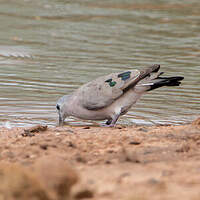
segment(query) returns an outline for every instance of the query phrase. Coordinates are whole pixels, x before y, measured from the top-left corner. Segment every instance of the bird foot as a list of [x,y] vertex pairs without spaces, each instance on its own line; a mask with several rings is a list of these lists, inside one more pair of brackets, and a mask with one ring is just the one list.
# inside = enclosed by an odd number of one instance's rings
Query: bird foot
[[102,124],[99,126],[104,127],[114,127],[116,125],[114,124]]

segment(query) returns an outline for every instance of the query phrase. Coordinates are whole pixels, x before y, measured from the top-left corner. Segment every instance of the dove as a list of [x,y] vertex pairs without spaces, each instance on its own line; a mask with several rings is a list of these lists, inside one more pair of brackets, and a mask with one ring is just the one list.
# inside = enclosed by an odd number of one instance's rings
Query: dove
[[67,117],[72,116],[80,119],[93,120],[107,120],[105,126],[114,127],[119,117],[127,113],[130,108],[139,100],[141,96],[147,92],[163,86],[179,86],[184,77],[180,76],[168,77],[164,77],[160,76],[165,72],[159,72],[160,66],[159,64],[155,64],[151,66],[141,70],[135,69],[124,71],[125,72],[113,73],[100,77],[83,85],[79,88],[69,95],[65,95],[58,100],[56,106],[57,111],[59,116],[59,125],[63,125],[64,121]]

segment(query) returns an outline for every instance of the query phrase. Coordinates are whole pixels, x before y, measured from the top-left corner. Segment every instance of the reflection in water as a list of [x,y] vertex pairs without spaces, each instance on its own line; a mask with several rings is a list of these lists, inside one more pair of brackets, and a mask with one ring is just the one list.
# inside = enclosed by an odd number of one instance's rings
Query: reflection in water
[[[99,76],[114,72],[135,68],[145,67],[155,63],[160,63],[163,71],[170,76],[175,74],[186,77],[181,87],[173,88],[162,88],[147,94],[126,116],[122,117],[120,123],[128,124],[133,123],[145,124],[160,123],[181,123],[191,121],[199,114],[200,89],[199,91],[200,77],[199,57],[200,51],[199,45],[200,41],[199,35],[200,29],[199,23],[200,19],[199,9],[200,5],[197,0],[188,1],[170,1],[166,3],[155,1],[150,2],[145,0],[132,2],[128,0],[104,1],[52,1],[46,0],[38,1],[22,0],[18,1],[2,1],[0,7],[1,25],[0,40],[1,44],[0,49],[0,92],[1,118],[0,126],[10,121],[11,126],[22,126],[31,124],[44,123],[55,126],[57,115],[55,109],[55,103],[59,97],[69,93],[83,84]],[[93,123],[70,118],[68,121],[73,124],[89,124]]]

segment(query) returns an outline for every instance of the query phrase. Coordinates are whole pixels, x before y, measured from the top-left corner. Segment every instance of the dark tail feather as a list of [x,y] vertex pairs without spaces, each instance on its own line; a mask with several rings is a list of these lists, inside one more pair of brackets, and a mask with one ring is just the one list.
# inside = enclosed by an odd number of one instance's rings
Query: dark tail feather
[[175,77],[159,77],[155,79],[157,81],[153,83],[154,84],[149,87],[151,88],[146,91],[148,91],[164,86],[179,86],[181,84],[181,80],[185,79],[183,78],[185,77],[177,76]]

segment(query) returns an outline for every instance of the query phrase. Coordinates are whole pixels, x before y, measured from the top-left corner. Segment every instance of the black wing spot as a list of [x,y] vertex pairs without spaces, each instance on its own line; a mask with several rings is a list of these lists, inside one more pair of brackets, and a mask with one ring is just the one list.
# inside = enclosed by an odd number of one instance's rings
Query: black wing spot
[[109,79],[104,82],[112,82],[112,79]]
[[56,108],[58,110],[60,110],[60,107],[57,103]]
[[128,72],[124,72],[120,74],[118,74],[118,77],[122,79],[124,81],[130,78],[131,71],[126,71]]

